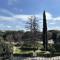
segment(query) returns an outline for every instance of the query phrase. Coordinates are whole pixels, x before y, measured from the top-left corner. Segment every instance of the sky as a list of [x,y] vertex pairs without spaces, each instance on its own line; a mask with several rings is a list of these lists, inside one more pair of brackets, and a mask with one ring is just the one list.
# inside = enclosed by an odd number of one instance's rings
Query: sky
[[25,27],[27,21],[29,21],[28,17],[29,18],[31,16],[36,16],[39,20],[39,30],[42,30],[43,26],[42,22],[43,24],[43,22],[42,18],[43,20],[43,11],[45,10],[46,11],[46,15],[47,21],[48,30],[54,30],[52,29],[59,30],[60,30],[60,6],[59,8],[60,4],[60,0],[0,0],[0,30],[22,30],[26,31],[27,29]]

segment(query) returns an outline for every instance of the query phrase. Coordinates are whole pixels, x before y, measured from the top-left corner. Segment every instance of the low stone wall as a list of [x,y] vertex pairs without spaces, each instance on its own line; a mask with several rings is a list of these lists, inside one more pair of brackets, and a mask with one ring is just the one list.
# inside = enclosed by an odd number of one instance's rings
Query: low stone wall
[[17,56],[13,57],[13,60],[60,60],[60,56],[52,57],[46,58],[48,57],[18,57],[20,56],[16,57]]

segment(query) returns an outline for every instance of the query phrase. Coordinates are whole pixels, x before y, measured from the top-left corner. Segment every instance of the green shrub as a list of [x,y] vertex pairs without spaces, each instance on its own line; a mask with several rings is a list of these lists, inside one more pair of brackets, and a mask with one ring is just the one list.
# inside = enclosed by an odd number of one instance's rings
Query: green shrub
[[60,52],[60,45],[56,44],[58,45],[55,45],[55,48],[57,52]]

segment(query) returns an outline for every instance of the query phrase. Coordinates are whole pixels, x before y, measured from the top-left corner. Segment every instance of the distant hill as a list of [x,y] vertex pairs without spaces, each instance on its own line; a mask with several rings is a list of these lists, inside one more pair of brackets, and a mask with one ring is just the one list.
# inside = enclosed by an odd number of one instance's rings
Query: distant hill
[[[32,35],[31,32],[27,31],[28,32],[20,31],[0,31],[0,40],[3,39],[7,41],[11,41],[18,42],[22,41],[31,40]],[[57,36],[60,32],[59,30],[50,30],[47,32],[48,36],[48,40],[52,39],[52,36],[53,32],[57,34]],[[35,35],[35,39],[40,41],[41,39],[42,41],[42,32],[37,32],[36,37]]]

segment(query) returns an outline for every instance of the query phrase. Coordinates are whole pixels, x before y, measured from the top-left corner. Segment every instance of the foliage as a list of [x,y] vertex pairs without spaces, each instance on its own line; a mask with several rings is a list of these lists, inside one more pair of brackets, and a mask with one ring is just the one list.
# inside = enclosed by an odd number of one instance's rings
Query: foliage
[[[32,35],[30,31],[26,31],[26,32],[19,30],[21,31],[0,31],[0,38],[4,39],[4,41],[10,41],[14,42],[12,41],[17,42],[25,41],[29,40],[30,42],[31,38]],[[47,33],[48,37],[47,35],[48,39],[48,40],[53,39],[52,35],[53,37],[53,32],[56,32],[57,36],[59,32],[60,34],[60,31],[56,30],[58,31],[52,30],[51,30],[47,31]],[[35,32],[37,33],[35,37],[36,40],[39,41],[43,39],[42,36],[43,33],[38,31],[39,32]],[[14,37],[13,38],[13,36],[14,36]],[[55,40],[54,39],[54,41],[55,41]]]
[[1,59],[10,59],[12,53],[12,49],[11,44],[7,44],[4,40],[0,40],[0,57],[4,57]]

